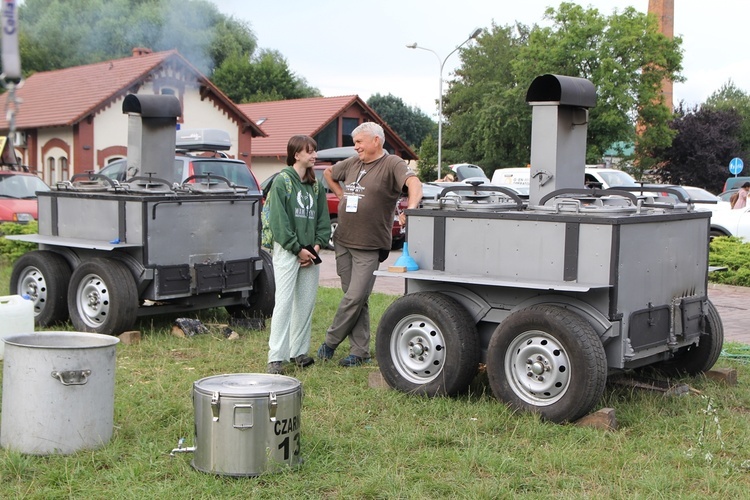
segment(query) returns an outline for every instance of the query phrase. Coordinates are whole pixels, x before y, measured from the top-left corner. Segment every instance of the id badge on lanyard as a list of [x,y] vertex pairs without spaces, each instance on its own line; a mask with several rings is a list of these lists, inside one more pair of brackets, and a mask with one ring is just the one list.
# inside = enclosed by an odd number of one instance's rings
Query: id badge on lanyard
[[[358,209],[358,203],[361,195],[353,193],[346,195],[346,204],[345,211],[349,213],[356,213]],[[356,180],[353,184],[352,187],[356,190],[361,188],[360,184],[359,184],[362,179],[368,172],[364,170],[361,170]]]

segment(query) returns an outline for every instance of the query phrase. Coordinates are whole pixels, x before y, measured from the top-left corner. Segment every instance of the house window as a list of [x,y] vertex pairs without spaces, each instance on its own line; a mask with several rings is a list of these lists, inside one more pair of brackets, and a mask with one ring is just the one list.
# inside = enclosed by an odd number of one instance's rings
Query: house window
[[176,93],[174,89],[170,88],[162,88],[160,91],[161,95],[176,95]]
[[337,139],[337,124],[338,120],[333,120],[319,133],[314,138],[316,141],[318,146],[318,150],[333,148],[338,146]]
[[62,182],[63,181],[69,180],[70,176],[69,177],[68,164],[68,159],[65,157],[61,157],[58,159],[58,163],[60,167],[60,173]]
[[45,175],[45,179],[49,185],[55,184],[58,180],[56,176],[56,161],[54,157],[48,157],[47,162]]
[[353,139],[351,134],[354,129],[359,125],[359,118],[346,118],[346,117],[342,119],[342,146],[353,146],[354,144]]

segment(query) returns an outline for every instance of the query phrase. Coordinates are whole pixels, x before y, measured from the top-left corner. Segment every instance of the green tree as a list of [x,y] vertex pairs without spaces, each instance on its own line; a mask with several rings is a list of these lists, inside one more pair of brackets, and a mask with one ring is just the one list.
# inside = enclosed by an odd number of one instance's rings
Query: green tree
[[246,23],[221,14],[215,5],[206,0],[27,0],[18,8],[21,27],[20,48],[25,73],[58,69],[128,56],[133,47],[146,47],[156,51],[176,49],[201,71],[208,75],[231,54],[242,53],[252,54],[256,47],[256,38]]
[[247,55],[235,53],[229,56],[213,74],[212,81],[235,102],[239,103],[268,101],[319,96],[320,92],[316,89],[309,86],[305,80],[291,72],[285,59],[278,51],[268,50],[261,50],[258,56],[250,60]]
[[732,110],[736,111],[742,120],[739,132],[737,136],[743,151],[750,151],[750,95],[736,87],[731,79],[710,96],[703,105],[704,108],[719,110]]
[[663,104],[660,84],[665,78],[680,82],[681,57],[679,36],[671,40],[658,32],[656,18],[629,8],[605,17],[597,10],[563,2],[557,10],[550,8],[544,13],[551,26],[527,28],[517,25],[515,29],[495,26],[477,40],[477,45],[461,52],[463,64],[449,90],[445,107],[450,129],[448,133],[450,151],[443,156],[454,161],[458,152],[467,161],[479,162],[486,170],[527,163],[530,140],[530,111],[524,102],[526,90],[535,77],[550,73],[587,78],[596,85],[598,102],[589,115],[587,160],[598,163],[604,151],[617,141],[636,142],[636,123],[644,126],[638,142],[639,168],[645,168],[654,148],[667,146],[675,133],[667,126],[672,111]]
[[[514,68],[520,82],[530,83],[535,76],[552,73],[581,77],[591,80],[597,88],[598,105],[590,110],[588,130],[589,134],[587,156],[589,161],[599,161],[603,153],[616,141],[636,142],[636,157],[643,164],[655,147],[668,145],[673,135],[667,126],[672,110],[664,105],[661,90],[662,80],[682,81],[677,72],[681,70],[680,37],[670,39],[659,33],[656,18],[629,7],[606,17],[593,8],[586,9],[573,3],[562,3],[557,10],[547,9],[544,17],[552,22],[552,26],[533,30],[528,45],[522,49],[520,57],[514,62]],[[642,136],[636,141],[636,123],[642,127]]]
[[419,159],[418,162],[417,174],[421,181],[425,182],[437,180],[437,142],[432,135],[428,135],[422,142],[418,152]]
[[384,96],[378,93],[373,95],[367,100],[367,104],[374,109],[383,120],[408,144],[416,149],[427,136],[431,133],[436,124],[423,112],[417,108],[407,106],[402,99],[391,94]]
[[443,104],[445,118],[443,134],[443,157],[446,163],[470,162],[482,166],[490,176],[494,168],[524,165],[528,162],[530,129],[530,115],[523,99],[525,90],[519,88],[512,71],[512,63],[518,56],[520,48],[527,42],[528,28],[522,25],[501,27],[494,24],[479,36],[475,46],[460,50],[462,67],[456,71],[456,78],[451,82]]

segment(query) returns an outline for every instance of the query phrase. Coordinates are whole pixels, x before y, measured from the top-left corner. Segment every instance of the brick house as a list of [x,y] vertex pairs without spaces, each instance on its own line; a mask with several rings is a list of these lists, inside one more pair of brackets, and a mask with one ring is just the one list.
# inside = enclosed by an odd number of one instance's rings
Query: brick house
[[[16,115],[14,141],[16,156],[49,184],[68,179],[74,174],[92,170],[97,171],[110,162],[125,157],[127,153],[127,115],[122,113],[122,100],[129,93],[172,94],[179,98],[183,112],[177,123],[184,128],[217,128],[229,131],[233,144],[228,154],[251,165],[253,138],[265,137],[265,133],[254,121],[175,50],[154,53],[148,49],[136,48],[130,57],[93,64],[33,74],[17,89],[17,96],[22,100]],[[9,134],[8,118],[3,115],[0,119],[0,133]],[[0,96],[0,108],[5,109],[7,97],[7,93]]]
[[366,121],[373,121],[383,126],[386,138],[386,149],[408,161],[419,159],[410,148],[382,119],[375,111],[356,95],[334,97],[321,97],[243,104],[237,105],[247,116],[251,116],[268,136],[253,139],[252,159],[253,171],[260,182],[286,166],[286,149],[289,138],[297,134],[309,135],[315,139],[319,149],[324,149],[353,145],[351,131],[360,124]]

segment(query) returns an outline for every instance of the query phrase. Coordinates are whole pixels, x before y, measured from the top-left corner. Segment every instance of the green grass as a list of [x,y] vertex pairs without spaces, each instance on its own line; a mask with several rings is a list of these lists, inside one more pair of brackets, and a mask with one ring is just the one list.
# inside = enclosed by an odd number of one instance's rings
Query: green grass
[[[737,368],[739,385],[730,387],[703,377],[683,380],[695,390],[687,395],[666,397],[659,393],[610,384],[597,408],[614,407],[619,429],[611,431],[543,422],[531,414],[516,414],[494,399],[483,375],[477,378],[468,394],[455,398],[429,399],[367,386],[369,375],[378,371],[376,363],[352,369],[321,363],[290,374],[300,380],[304,391],[301,434],[303,463],[299,467],[255,478],[235,478],[202,473],[191,468],[191,454],[168,455],[182,436],[187,446],[194,445],[193,383],[201,378],[224,373],[265,372],[268,331],[239,330],[239,340],[225,340],[218,325],[228,320],[223,311],[211,310],[198,315],[210,328],[210,333],[185,339],[170,334],[172,318],[146,318],[138,324],[143,339],[139,344],[117,346],[114,436],[103,448],[67,455],[29,456],[0,448],[0,498],[276,498],[514,498],[744,498],[750,486],[750,347],[729,343],[716,367]],[[313,323],[312,354],[320,344],[341,296],[341,290],[320,288]],[[379,318],[395,297],[375,293],[371,300],[372,328],[375,332]],[[0,264],[0,292],[7,293],[11,266]],[[347,354],[347,341],[336,353],[335,361]]]
[[[750,367],[740,359],[721,358],[718,366],[738,369],[740,385],[731,388],[701,377],[687,380],[698,393],[674,397],[611,385],[598,406],[615,408],[619,429],[613,432],[543,422],[531,414],[516,414],[494,399],[481,375],[463,397],[428,399],[367,386],[369,374],[377,372],[376,364],[350,369],[320,363],[292,374],[301,381],[304,392],[301,433],[303,464],[296,468],[256,478],[235,478],[201,473],[190,467],[191,454],[168,455],[180,436],[187,438],[186,446],[194,443],[193,383],[201,378],[224,373],[264,372],[268,331],[241,331],[239,340],[225,340],[218,325],[227,317],[217,309],[199,315],[212,332],[186,339],[172,336],[170,318],[144,319],[139,326],[144,336],[139,344],[117,346],[114,435],[106,447],[69,455],[30,456],[0,449],[0,498],[293,498],[297,497],[350,498],[508,498],[522,495],[533,498],[589,498],[744,497],[750,485]],[[320,343],[341,295],[339,290],[321,288],[314,318],[312,352]],[[371,306],[373,325],[394,297],[375,293]],[[0,286],[7,286],[7,269],[0,271]],[[729,345],[729,351],[741,353],[745,346]],[[346,354],[346,344],[336,352],[335,360]]]

